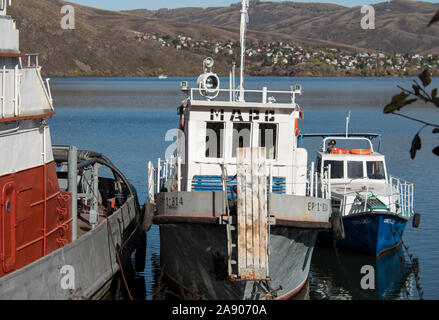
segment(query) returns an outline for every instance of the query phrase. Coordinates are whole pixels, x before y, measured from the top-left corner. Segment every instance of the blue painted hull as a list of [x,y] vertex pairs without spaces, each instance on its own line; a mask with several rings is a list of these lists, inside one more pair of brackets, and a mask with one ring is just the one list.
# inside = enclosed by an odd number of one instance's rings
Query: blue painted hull
[[[389,250],[398,247],[401,243],[403,234],[407,220],[400,217],[394,214],[388,213],[373,213],[367,212],[343,217],[343,222],[346,239],[337,241],[336,246],[340,247],[358,250],[378,257]],[[332,233],[319,233],[319,242],[323,242],[327,244],[332,244]]]

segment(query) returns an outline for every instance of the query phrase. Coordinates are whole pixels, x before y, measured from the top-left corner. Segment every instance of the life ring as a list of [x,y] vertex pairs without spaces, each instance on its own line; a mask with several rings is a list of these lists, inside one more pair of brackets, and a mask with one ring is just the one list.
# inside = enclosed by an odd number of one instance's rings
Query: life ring
[[295,133],[296,137],[299,136],[299,131],[298,118],[295,118]]
[[364,155],[368,155],[372,154],[372,150],[368,149],[351,149],[350,152],[351,154]]
[[330,151],[330,153],[335,154],[348,154],[349,152],[349,150],[348,149],[340,148],[331,148]]
[[180,130],[183,131],[184,131],[185,122],[184,113],[184,112],[187,107],[187,103],[183,103],[178,109],[178,113],[180,114]]

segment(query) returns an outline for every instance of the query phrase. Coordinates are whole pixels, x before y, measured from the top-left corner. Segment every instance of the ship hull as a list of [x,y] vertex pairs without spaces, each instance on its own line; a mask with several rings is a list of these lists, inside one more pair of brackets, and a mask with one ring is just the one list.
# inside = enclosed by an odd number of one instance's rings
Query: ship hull
[[[117,259],[114,246],[119,249],[119,256],[122,263],[127,262],[135,245],[136,237],[132,235],[136,225],[136,198],[132,196],[116,211],[106,220],[93,230],[89,231],[77,240],[12,273],[0,278],[0,300],[55,300],[78,299],[100,299],[110,287],[111,281],[120,269]],[[73,284],[73,287],[62,285],[64,284]],[[115,245],[111,244],[114,239]],[[67,281],[67,276],[71,282]]]
[[[407,221],[395,214],[389,213],[372,213],[368,212],[346,216],[342,219],[345,232],[345,239],[336,241],[337,247],[347,248],[356,250],[378,257],[393,249],[395,249],[401,245],[402,241],[402,237]],[[318,242],[328,245],[333,243],[332,232],[326,232],[319,235]]]
[[180,295],[186,299],[231,300],[248,300],[287,299],[292,297],[301,290],[307,280],[314,246],[318,231],[316,230],[275,226],[271,227],[270,239],[269,274],[269,290],[263,290],[253,281],[231,281],[228,276],[227,269],[227,234],[225,225],[201,224],[168,224],[160,226],[161,254],[161,266],[164,277],[173,285],[180,290]]

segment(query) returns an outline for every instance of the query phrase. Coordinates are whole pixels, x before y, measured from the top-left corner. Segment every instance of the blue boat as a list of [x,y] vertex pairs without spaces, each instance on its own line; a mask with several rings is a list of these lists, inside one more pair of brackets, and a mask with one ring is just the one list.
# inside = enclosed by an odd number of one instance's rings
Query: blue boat
[[[381,135],[377,134],[309,134],[302,137],[323,137],[322,150],[317,153],[316,165],[311,164],[310,181],[316,181],[312,191],[317,195],[327,190],[331,197],[333,213],[332,222],[333,228],[331,232],[320,233],[318,243],[332,244],[335,239],[337,247],[348,248],[364,252],[377,257],[401,245],[403,233],[407,223],[414,215],[413,205],[414,185],[388,174],[384,155],[375,150],[371,139],[378,138],[381,142]],[[420,216],[416,214],[414,225],[418,225]]]

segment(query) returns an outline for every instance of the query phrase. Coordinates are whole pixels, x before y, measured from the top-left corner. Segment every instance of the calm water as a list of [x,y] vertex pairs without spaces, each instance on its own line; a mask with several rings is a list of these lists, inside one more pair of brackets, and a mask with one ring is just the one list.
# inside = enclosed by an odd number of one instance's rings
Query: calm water
[[[295,83],[302,83],[304,95],[297,100],[305,112],[305,119],[300,122],[301,132],[343,132],[348,111],[352,111],[350,128],[352,132],[375,132],[384,134],[380,150],[387,155],[388,171],[393,175],[415,182],[415,210],[422,214],[421,225],[417,230],[408,225],[404,235],[404,241],[413,257],[418,260],[419,272],[419,283],[425,299],[439,299],[439,229],[439,205],[437,201],[439,190],[439,158],[432,155],[431,150],[439,144],[439,140],[427,128],[421,135],[423,142],[422,149],[415,160],[410,160],[409,151],[412,138],[421,126],[408,120],[382,113],[383,106],[390,101],[392,95],[398,93],[396,85],[411,86],[411,79],[250,78],[246,83],[246,89],[260,89],[265,86],[272,90],[287,90]],[[180,80],[190,80],[191,85],[195,87],[195,79],[184,79],[174,78],[165,80],[135,79],[52,79],[52,89],[57,115],[50,121],[53,144],[75,144],[78,148],[98,151],[107,155],[136,186],[141,204],[146,200],[147,186],[143,183],[147,178],[147,163],[163,156],[166,149],[172,142],[165,140],[166,130],[179,127],[176,108],[185,96],[179,92]],[[337,254],[333,248],[317,248],[312,259],[308,299],[419,299],[416,287],[415,274],[405,251],[401,249],[378,260],[359,254],[344,252]],[[133,285],[137,287],[136,298],[152,300],[159,272],[159,241],[158,228],[154,226],[148,234],[145,271],[131,275]],[[421,104],[409,108],[408,114],[439,124],[439,109]],[[360,272],[362,265],[373,265],[376,269],[376,290],[363,291],[360,286],[361,276]],[[317,139],[307,141],[309,160],[313,160],[321,142]],[[433,84],[439,87],[439,78]]]

